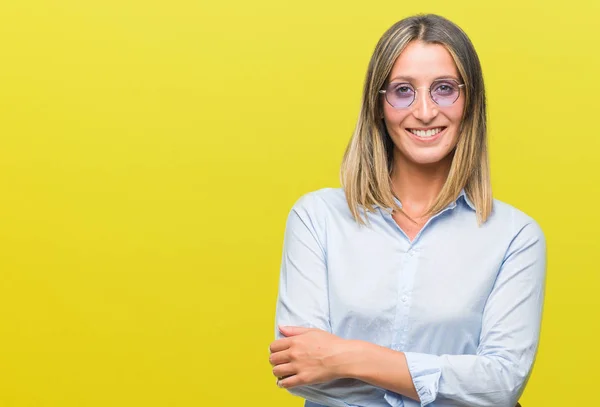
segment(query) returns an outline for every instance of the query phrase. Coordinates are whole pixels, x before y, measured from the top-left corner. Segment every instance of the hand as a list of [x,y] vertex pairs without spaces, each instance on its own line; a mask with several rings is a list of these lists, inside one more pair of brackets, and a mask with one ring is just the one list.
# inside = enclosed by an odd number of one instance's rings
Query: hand
[[345,359],[339,356],[344,353],[348,345],[348,341],[322,330],[313,328],[291,327],[279,327],[280,332],[286,337],[272,342],[270,346],[271,354],[269,360],[273,368],[273,373],[278,379],[277,384],[281,387],[286,388],[327,382],[341,377],[341,364]]

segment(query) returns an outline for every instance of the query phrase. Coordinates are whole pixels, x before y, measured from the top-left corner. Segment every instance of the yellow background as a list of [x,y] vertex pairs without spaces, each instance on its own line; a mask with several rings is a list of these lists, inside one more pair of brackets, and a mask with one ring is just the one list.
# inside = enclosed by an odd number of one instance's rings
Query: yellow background
[[393,22],[416,12],[436,12],[453,20],[467,31],[481,56],[488,92],[494,194],[535,217],[546,233],[549,251],[547,294],[540,352],[523,400],[525,407],[598,405],[600,300],[599,134],[600,60],[599,1],[506,1],[489,4],[477,1],[384,2],[308,1],[298,2],[262,1],[2,0],[0,12],[0,407],[53,406],[301,406],[301,401],[276,388],[267,359],[273,321],[284,222],[291,205],[305,192],[338,184],[338,166],[357,117],[364,73],[376,41]]

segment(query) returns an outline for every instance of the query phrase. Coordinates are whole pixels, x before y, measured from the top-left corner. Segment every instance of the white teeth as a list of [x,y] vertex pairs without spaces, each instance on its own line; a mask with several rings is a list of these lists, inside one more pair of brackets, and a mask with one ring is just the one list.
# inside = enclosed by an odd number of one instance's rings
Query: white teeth
[[444,129],[440,127],[440,128],[431,129],[426,131],[420,130],[410,129],[409,131],[414,134],[418,136],[418,137],[427,138],[431,137],[437,134]]

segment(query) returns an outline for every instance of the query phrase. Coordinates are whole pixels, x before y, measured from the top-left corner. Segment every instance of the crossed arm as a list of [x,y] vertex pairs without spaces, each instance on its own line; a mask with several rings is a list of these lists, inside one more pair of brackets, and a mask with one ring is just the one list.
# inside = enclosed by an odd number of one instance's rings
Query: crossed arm
[[346,340],[322,330],[314,328],[290,327],[280,327],[280,332],[287,337],[277,340],[270,345],[271,354],[269,360],[274,367],[272,372],[278,379],[278,385],[283,388],[293,388],[299,386],[321,383],[341,378],[353,378],[419,400],[418,395],[412,381],[404,354],[399,352],[364,341],[352,340]]
[[298,206],[292,210],[287,222],[277,309],[277,323],[288,325],[279,328],[278,337],[270,346],[271,353],[269,359],[280,386],[302,396],[304,389],[340,378],[353,378],[386,390],[386,398],[399,399],[403,396],[419,401],[423,407],[438,399],[450,401],[455,404],[484,407],[510,407],[515,405],[530,374],[537,348],[545,272],[545,240],[539,227],[533,221],[522,227],[512,241],[484,310],[479,346],[475,355],[440,355],[396,351],[364,341],[349,340],[333,335],[329,324],[324,253],[314,221],[305,206]]

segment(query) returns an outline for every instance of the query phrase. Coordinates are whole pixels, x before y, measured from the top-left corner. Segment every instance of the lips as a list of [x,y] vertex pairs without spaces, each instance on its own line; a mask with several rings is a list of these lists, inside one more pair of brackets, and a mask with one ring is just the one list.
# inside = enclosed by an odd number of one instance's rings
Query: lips
[[405,128],[407,135],[415,142],[420,145],[436,145],[438,140],[440,140],[446,133],[448,127],[432,127],[427,129],[415,129]]
[[447,128],[443,126],[440,127],[429,128],[425,129],[409,128],[405,129],[412,134],[420,138],[430,138],[435,136]]

